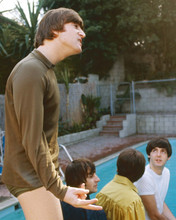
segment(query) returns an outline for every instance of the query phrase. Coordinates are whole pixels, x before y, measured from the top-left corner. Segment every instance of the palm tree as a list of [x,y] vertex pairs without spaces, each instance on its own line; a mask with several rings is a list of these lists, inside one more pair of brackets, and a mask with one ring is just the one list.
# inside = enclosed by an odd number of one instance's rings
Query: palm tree
[[[43,0],[39,0],[37,7],[35,9],[34,1],[31,6],[29,2],[27,2],[29,15],[29,21],[23,9],[18,1],[17,2],[16,8],[18,11],[20,15],[20,21],[16,22],[1,15],[0,16],[0,20],[2,21],[0,26],[1,30],[1,34],[0,41],[1,48],[5,54],[3,55],[12,56],[16,56],[15,52],[18,52],[19,56],[19,60],[25,56],[31,51],[33,50],[33,46],[35,34],[38,23],[39,16],[43,5]],[[8,42],[3,40],[7,38],[8,36]],[[15,40],[15,45],[14,42],[14,38]]]
[[29,16],[29,20],[28,20],[24,11],[19,2],[17,1],[16,9],[17,9],[20,15],[20,21],[18,22],[11,19],[7,18],[2,15],[4,11],[0,13],[0,63],[1,61],[0,78],[1,83],[0,86],[0,93],[4,93],[5,86],[7,78],[11,71],[14,65],[21,59],[26,56],[29,52],[33,50],[33,46],[35,34],[38,23],[39,17],[43,4],[43,0],[39,0],[36,8],[33,1],[32,6],[27,1]]

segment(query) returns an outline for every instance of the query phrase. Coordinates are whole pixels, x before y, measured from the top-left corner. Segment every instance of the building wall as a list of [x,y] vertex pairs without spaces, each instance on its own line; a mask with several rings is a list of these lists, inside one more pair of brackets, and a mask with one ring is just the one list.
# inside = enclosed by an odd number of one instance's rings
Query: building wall
[[[176,91],[171,95],[169,97],[166,91],[159,92],[156,88],[138,88],[136,89],[137,93],[142,97],[135,99],[135,107],[137,115],[139,113],[171,113],[176,112]],[[127,102],[123,105],[123,111],[125,112],[129,112],[130,110],[130,104],[131,103]]]
[[121,137],[125,137],[131,135],[136,134],[136,114],[127,114],[126,116],[126,120],[123,121],[123,129],[119,132],[119,136]]
[[172,112],[176,112],[176,93],[172,93],[174,94],[171,96],[167,96],[167,94],[165,91],[161,92],[154,88],[143,88],[145,89],[140,89],[138,90],[141,96],[141,98],[136,101],[136,110],[138,113],[143,112],[167,112],[165,113]]
[[[82,118],[81,96],[83,94],[85,95],[92,94],[93,96],[97,96],[97,92],[96,85],[95,83],[87,83],[83,84],[77,83],[75,84],[69,84],[69,100],[68,113],[69,123],[80,122],[81,122]],[[64,122],[66,119],[66,104],[67,96],[65,86],[64,84],[59,84],[60,96],[60,116]]]
[[137,133],[142,134],[176,134],[176,114],[137,114],[136,122],[136,127]]
[[[176,134],[176,91],[170,97],[164,89],[160,93],[156,88],[146,87],[135,87],[135,90],[140,94],[140,98],[135,99],[136,113],[136,121],[134,120],[134,116],[130,123],[136,123],[136,132],[143,134]],[[101,108],[107,108],[110,106],[111,92],[114,99],[117,87],[116,84],[112,84],[108,83],[104,84],[96,80],[91,80],[87,83],[83,84],[78,83],[74,84],[70,84],[69,95],[69,122],[74,123],[74,122],[78,123],[81,122],[82,118],[81,95],[84,94],[86,95],[91,94],[94,96],[101,96]],[[60,115],[65,121],[66,107],[66,90],[64,84],[59,84],[60,96],[61,96],[60,109]],[[0,95],[0,129],[4,130],[5,113],[4,112],[4,95]],[[130,112],[130,102],[126,102],[126,103],[123,107],[124,112]],[[130,130],[130,133],[136,133]],[[120,135],[123,136],[123,134]]]

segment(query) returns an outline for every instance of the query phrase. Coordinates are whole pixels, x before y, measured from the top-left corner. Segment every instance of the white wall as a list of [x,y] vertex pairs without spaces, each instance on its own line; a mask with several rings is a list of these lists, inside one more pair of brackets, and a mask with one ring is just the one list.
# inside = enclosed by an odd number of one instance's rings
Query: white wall
[[136,119],[137,123],[136,130],[137,128],[137,133],[144,134],[176,134],[176,114],[137,114],[137,118]]

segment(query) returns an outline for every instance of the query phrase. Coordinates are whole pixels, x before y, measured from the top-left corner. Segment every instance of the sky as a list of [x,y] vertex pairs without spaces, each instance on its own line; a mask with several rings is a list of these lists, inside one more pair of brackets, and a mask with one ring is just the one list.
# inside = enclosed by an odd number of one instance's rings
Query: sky
[[[0,12],[4,11],[5,10],[14,9],[16,4],[17,4],[17,0],[0,0]],[[3,13],[3,15],[11,19],[13,19],[18,18],[18,14],[13,11],[9,12]],[[26,13],[27,17],[28,15],[28,11],[27,0],[18,0],[23,9]],[[37,0],[28,0],[31,5],[34,1],[34,5],[35,4],[39,1]]]

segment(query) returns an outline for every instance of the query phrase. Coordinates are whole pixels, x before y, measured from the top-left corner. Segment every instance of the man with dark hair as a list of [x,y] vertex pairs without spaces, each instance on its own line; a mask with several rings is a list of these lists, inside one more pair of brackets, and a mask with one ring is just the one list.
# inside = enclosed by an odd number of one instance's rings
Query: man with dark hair
[[167,206],[165,202],[165,198],[167,193],[170,179],[170,174],[169,170],[165,167],[166,162],[169,160],[172,154],[172,150],[171,146],[169,142],[166,138],[159,138],[161,137],[153,139],[147,144],[146,150],[148,157],[149,163],[146,167],[145,172],[141,179],[138,180],[135,184],[138,190],[144,205],[146,212],[146,220],[154,220],[152,219],[161,220],[175,220],[175,218]]
[[[67,185],[68,186],[77,187],[81,187],[82,183],[85,183],[85,188],[88,189],[89,189],[89,194],[97,192],[97,185],[100,180],[96,174],[96,169],[94,163],[93,163],[88,159],[80,158],[82,159],[77,159],[72,161],[66,168],[65,173],[65,181]],[[88,182],[92,181],[92,184]]]
[[83,22],[78,13],[71,9],[63,8],[59,8],[48,11],[40,21],[35,38],[35,49],[26,57],[17,64],[12,71],[7,81],[5,96],[5,129],[6,135],[4,165],[3,167],[2,180],[6,185],[11,193],[18,198],[24,212],[26,219],[31,220],[37,219],[48,220],[63,220],[60,202],[61,199],[77,207],[97,210],[102,208],[91,204],[95,203],[98,199],[85,200],[88,190],[64,186],[58,172],[59,168],[58,159],[59,149],[57,141],[58,131],[59,112],[60,96],[56,77],[53,69],[55,65],[64,59],[69,56],[78,54],[82,52],[82,41],[85,36],[83,29]]
[[[83,159],[78,159],[74,160],[66,167],[65,174],[65,179],[67,186],[77,187],[84,188],[89,190],[89,193],[87,198],[89,199],[89,195],[92,193],[96,193],[97,191],[98,182],[101,180],[99,178],[96,174],[96,169],[94,163],[87,159],[81,158]],[[61,202],[63,212],[64,220],[106,220],[106,216],[104,211],[102,210],[98,211],[86,210],[78,208],[74,208],[74,207],[64,202]]]
[[108,220],[145,220],[145,213],[143,204],[136,188],[133,184],[133,182],[138,180],[143,174],[145,169],[145,159],[142,153],[134,149],[127,149],[122,151],[118,157],[117,162],[117,173],[112,181],[109,182],[97,195],[98,200],[98,204],[102,206],[106,214]]

